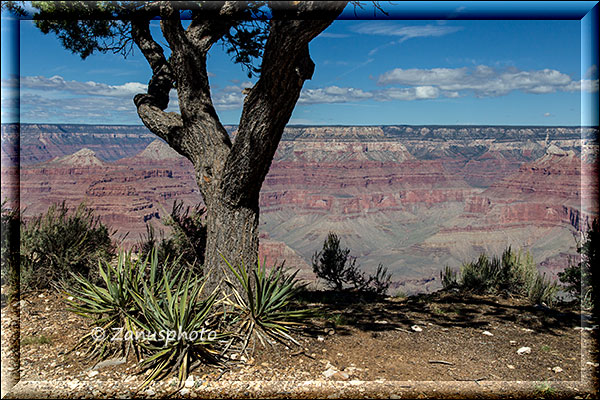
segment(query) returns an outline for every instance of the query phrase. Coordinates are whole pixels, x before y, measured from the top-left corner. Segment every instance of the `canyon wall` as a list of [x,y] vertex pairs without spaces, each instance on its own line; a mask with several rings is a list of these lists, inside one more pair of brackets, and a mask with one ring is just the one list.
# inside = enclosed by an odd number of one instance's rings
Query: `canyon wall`
[[[287,127],[261,191],[261,256],[270,264],[285,259],[287,267],[300,268],[302,278],[314,279],[310,266],[311,254],[320,249],[328,231],[335,231],[366,271],[372,271],[381,262],[393,273],[394,288],[409,293],[434,290],[439,287],[438,271],[445,265],[456,267],[483,251],[499,253],[508,245],[530,249],[542,271],[555,276],[575,253],[575,233],[597,215],[597,132],[591,128],[565,127],[412,126],[324,127]],[[129,247],[144,233],[146,222],[164,229],[159,219],[170,211],[175,198],[191,205],[201,201],[191,164],[142,127],[66,125],[22,125],[20,134],[14,126],[2,124],[2,194],[19,189],[25,217],[41,213],[53,202],[65,201],[71,206],[85,200]],[[235,126],[225,128],[235,137]]]

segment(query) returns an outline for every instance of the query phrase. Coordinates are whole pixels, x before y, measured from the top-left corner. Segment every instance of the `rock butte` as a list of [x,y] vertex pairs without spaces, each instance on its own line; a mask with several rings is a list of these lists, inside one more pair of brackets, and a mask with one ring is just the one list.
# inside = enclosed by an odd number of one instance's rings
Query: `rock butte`
[[[367,271],[372,270],[381,262],[393,272],[394,286],[408,293],[436,290],[439,286],[438,271],[445,265],[456,267],[483,251],[499,253],[508,245],[530,248],[541,270],[553,276],[568,264],[569,257],[576,255],[574,233],[597,214],[597,131],[578,127],[401,126],[352,127],[287,127],[261,191],[261,257],[269,264],[286,259],[286,266],[302,269],[300,276],[311,280],[310,256],[320,248],[327,232],[336,231]],[[123,242],[127,247],[138,241],[148,222],[161,229],[160,217],[169,212],[175,198],[193,206],[201,201],[191,164],[141,126],[104,126],[23,124],[19,141],[15,125],[2,125],[2,191],[5,198],[19,186],[24,215],[29,216],[44,212],[51,203],[64,200],[71,206],[85,200],[107,224],[118,230],[117,238],[129,233]],[[235,126],[227,126],[228,131],[235,137]],[[20,152],[20,170],[14,165],[19,157]]]

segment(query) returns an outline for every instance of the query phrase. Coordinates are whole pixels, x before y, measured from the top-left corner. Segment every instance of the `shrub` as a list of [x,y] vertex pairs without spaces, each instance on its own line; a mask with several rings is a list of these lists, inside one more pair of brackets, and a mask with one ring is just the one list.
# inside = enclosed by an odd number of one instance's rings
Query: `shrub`
[[355,275],[356,267],[355,268],[356,259],[349,258],[350,248],[342,249],[340,246],[340,240],[335,233],[330,232],[327,237],[320,252],[316,252],[313,256],[312,261],[313,270],[317,277],[325,280],[326,285],[335,290],[342,291],[344,284],[348,282],[348,277]]
[[356,258],[349,256],[350,248],[342,249],[340,246],[340,239],[335,233],[330,232],[327,237],[320,252],[315,252],[312,258],[312,262],[313,270],[317,277],[325,280],[326,285],[331,289],[338,291],[342,291],[345,287],[351,287],[359,291],[371,292],[379,295],[384,294],[390,286],[391,276],[388,272],[387,268],[379,264],[375,275],[366,276],[364,272],[356,264]]
[[9,294],[9,299],[12,300],[18,297],[19,281],[19,233],[20,219],[18,209],[11,209],[6,206],[6,200],[1,203],[1,279],[2,285],[6,284],[10,287]]
[[442,287],[445,289],[450,289],[458,287],[457,274],[457,272],[449,267],[450,266],[445,266],[445,268],[441,271],[440,272],[440,279],[442,283]]
[[213,307],[217,301],[217,292],[204,296],[204,284],[202,278],[195,277],[193,272],[177,267],[178,260],[166,260],[163,266],[159,265],[157,251],[152,251],[148,258],[133,260],[131,253],[121,254],[116,267],[106,263],[99,268],[103,286],[98,285],[75,273],[76,285],[66,294],[73,296],[72,300],[67,299],[69,310],[92,320],[92,326],[105,334],[99,336],[95,329],[81,339],[75,348],[85,347],[88,353],[94,357],[105,358],[120,351],[126,356],[132,348],[135,352],[142,368],[151,369],[148,377],[141,387],[160,377],[177,370],[181,385],[191,371],[202,362],[218,363],[225,334],[221,333],[211,336],[208,332],[215,329],[222,315],[213,311]]
[[156,237],[155,228],[149,224],[146,225],[146,234],[136,246],[136,251],[143,257],[147,256],[153,248],[157,248],[159,263],[168,258],[174,259],[176,257],[180,258],[183,265],[188,265],[198,273],[199,268],[204,262],[204,255],[206,243],[206,227],[202,220],[207,209],[197,206],[193,209],[189,206],[184,209],[184,203],[175,201],[171,211],[164,221],[164,225],[171,228],[171,237],[165,238],[162,229],[160,232],[160,239]]
[[111,234],[106,226],[101,223],[98,218],[93,215],[93,211],[89,209],[82,203],[71,214],[64,202],[60,204],[53,204],[46,213],[34,218],[29,222],[21,226],[21,237],[20,272],[21,288],[29,289],[44,288],[63,279],[69,278],[71,272],[77,273],[87,277],[99,260],[110,260],[114,253],[114,247],[110,239]]
[[525,297],[535,303],[545,303],[550,305],[554,302],[554,298],[558,288],[557,284],[538,272],[532,257],[529,253],[524,254],[520,251],[515,253],[509,246],[499,258],[495,256],[490,259],[486,254],[481,254],[477,260],[463,264],[460,269],[460,276],[447,266],[440,274],[443,288],[456,287],[460,289],[482,294],[487,293],[516,295]]
[[386,293],[391,283],[391,273],[388,273],[387,267],[385,267],[381,264],[379,264],[376,271],[375,275],[371,275],[368,280],[366,284],[366,290],[374,293],[378,295],[382,295]]
[[233,299],[227,302],[233,307],[234,316],[231,322],[233,326],[237,326],[237,334],[242,340],[242,352],[246,349],[251,340],[256,339],[264,346],[271,339],[282,342],[289,341],[298,345],[297,341],[290,335],[290,330],[301,326],[313,315],[313,311],[308,309],[295,309],[291,307],[291,302],[301,290],[305,288],[306,284],[300,284],[296,278],[297,271],[289,275],[284,272],[283,265],[273,267],[269,273],[257,261],[257,266],[249,273],[244,265],[232,267],[224,258],[226,264],[236,278],[238,285],[228,280],[225,281],[233,294]]
[[598,310],[598,297],[593,290],[595,277],[593,266],[598,266],[598,249],[599,245],[598,241],[600,232],[598,219],[594,219],[591,225],[585,234],[583,239],[583,243],[578,243],[577,247],[577,251],[580,255],[580,261],[575,265],[571,265],[562,272],[558,273],[559,279],[563,285],[567,293],[577,300],[581,302],[584,307],[588,308],[593,306],[595,310]]

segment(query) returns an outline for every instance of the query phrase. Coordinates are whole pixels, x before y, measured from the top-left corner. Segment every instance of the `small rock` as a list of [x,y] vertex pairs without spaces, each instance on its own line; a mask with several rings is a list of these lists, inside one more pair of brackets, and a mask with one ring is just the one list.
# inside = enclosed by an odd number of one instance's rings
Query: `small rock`
[[412,326],[411,327],[411,328],[413,331],[420,332],[422,331],[422,327],[421,329],[418,325],[414,325]]
[[511,346],[515,346],[516,345],[516,341],[514,340],[510,340],[510,342],[509,342]]
[[99,374],[99,371],[93,370],[87,372],[87,376],[91,378]]
[[494,336],[491,332],[487,331],[483,331],[482,334],[488,336]]
[[319,341],[324,341],[324,337],[322,336],[318,336],[317,339]]
[[145,394],[148,396],[153,396],[157,393],[154,390],[150,389],[149,389],[145,391]]
[[95,370],[107,367],[111,367],[123,364],[127,362],[127,359],[123,357],[124,358],[115,358],[102,361],[96,364],[92,369]]
[[73,296],[69,296],[67,299],[67,300],[72,301],[74,300],[74,297]]
[[187,388],[184,388],[180,390],[179,393],[181,396],[185,396],[189,394],[190,392],[191,391]]
[[194,387],[194,383],[195,384],[193,375],[190,375],[186,380],[184,384],[184,385],[186,388],[190,388]]
[[559,373],[563,371],[563,369],[561,367],[557,366],[553,368],[552,367],[552,371],[556,373]]
[[532,348],[524,346],[526,347],[522,347],[517,350],[517,354],[521,355],[525,354],[529,354],[531,353],[531,349]]
[[507,367],[507,368],[511,369],[515,369],[514,365],[512,365],[508,364]]
[[586,362],[586,365],[589,365],[594,367],[598,367],[600,365],[599,363],[595,363],[591,362],[587,361],[589,362]]
[[270,363],[265,362],[261,363],[261,366],[265,367],[269,367],[270,365],[268,364]]
[[348,380],[350,376],[349,375],[349,374],[343,371],[337,371],[331,376],[336,380]]
[[526,328],[522,328],[522,331],[529,333],[534,332],[534,330],[532,329]]
[[373,322],[376,324],[388,324],[389,322],[385,320],[377,320]]
[[329,378],[333,376],[334,375],[339,372],[336,368],[333,366],[322,372],[322,376],[323,375],[327,378]]
[[38,298],[43,298],[46,296],[44,294],[40,294],[39,293]]

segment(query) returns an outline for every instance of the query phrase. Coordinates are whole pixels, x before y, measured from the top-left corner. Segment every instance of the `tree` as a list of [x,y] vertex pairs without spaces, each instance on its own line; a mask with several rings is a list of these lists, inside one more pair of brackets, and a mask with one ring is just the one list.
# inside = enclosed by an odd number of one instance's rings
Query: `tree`
[[318,278],[325,280],[326,285],[331,289],[338,291],[345,289],[344,285],[360,292],[370,292],[378,295],[382,295],[386,293],[391,283],[391,275],[386,267],[379,263],[375,274],[367,276],[356,264],[356,258],[351,256],[348,248],[342,249],[340,246],[340,239],[335,233],[329,232],[324,242],[322,250],[314,254],[312,258],[313,271]]
[[[347,1],[329,2],[306,1],[280,2],[177,2],[173,1],[147,2],[57,2],[29,2],[35,10],[34,20],[43,33],[55,33],[65,48],[85,58],[95,52],[114,52],[126,56],[134,46],[140,50],[152,70],[147,92],[135,95],[134,100],[139,117],[147,128],[192,162],[207,211],[207,233],[205,257],[205,269],[212,285],[222,277],[221,254],[231,263],[255,265],[258,255],[259,193],[284,129],[299,97],[304,82],[312,77],[315,66],[309,55],[309,42],[330,25],[346,6]],[[246,95],[237,132],[233,142],[219,120],[212,101],[206,62],[209,49],[218,42],[222,42],[235,61],[242,64],[250,75],[257,74],[259,79]],[[150,20],[159,17],[161,30],[171,52],[167,59],[162,46],[150,32]],[[170,89],[176,89],[181,113],[167,112]],[[17,13],[24,13],[25,9],[16,2],[6,2],[5,6]],[[181,21],[186,17],[191,21],[185,29]],[[260,67],[255,66],[255,60],[260,60]]]
[[340,239],[334,232],[329,232],[325,240],[321,251],[314,254],[312,260],[313,271],[318,278],[325,280],[326,285],[330,288],[337,291],[341,291],[345,283],[348,283],[348,278],[354,276],[356,271],[356,259],[349,256],[350,248],[342,249],[340,246]]

